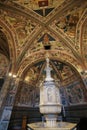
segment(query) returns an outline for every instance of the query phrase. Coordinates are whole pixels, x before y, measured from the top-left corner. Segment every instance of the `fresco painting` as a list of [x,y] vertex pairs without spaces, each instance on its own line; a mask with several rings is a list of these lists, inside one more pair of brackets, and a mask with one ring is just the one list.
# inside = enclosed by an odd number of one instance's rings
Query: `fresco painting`
[[75,38],[76,26],[79,20],[81,15],[82,15],[83,11],[83,9],[81,7],[77,8],[79,7],[75,7],[74,11],[73,9],[71,14],[68,13],[66,16],[62,16],[57,20],[58,21],[54,24],[65,33],[67,33],[65,34],[69,36],[67,37],[71,37],[69,38],[73,40],[71,41],[75,41]]
[[67,100],[67,96],[66,91],[64,87],[60,87],[60,91],[61,103],[65,106],[69,105],[68,104]]
[[73,84],[67,87],[66,90],[68,97],[68,99],[69,105],[78,104],[84,104],[86,101],[86,99],[84,95],[84,90],[82,86],[82,84],[78,83],[74,84]]
[[[15,3],[21,4],[25,7],[30,8],[34,10],[40,9],[42,7],[47,6],[45,7],[50,6],[51,7],[60,6],[60,4],[61,4],[65,1],[63,0],[59,0],[59,2],[56,1],[58,0],[52,1],[54,0],[42,0],[44,1],[39,0],[10,0]],[[44,5],[43,3],[44,2]]]
[[83,29],[83,38],[82,43],[84,46],[82,47],[84,58],[87,66],[87,27],[86,29],[87,25],[87,22],[85,22]]
[[7,59],[4,55],[0,54],[0,77],[3,77],[1,78],[5,77],[6,73],[8,69],[8,63]]
[[[39,107],[39,96],[40,98],[39,93],[39,88],[35,88],[31,87],[33,88],[28,87],[24,87],[21,89],[20,96],[20,97],[17,102],[16,105],[19,106],[33,107]],[[25,93],[27,94],[24,94]]]

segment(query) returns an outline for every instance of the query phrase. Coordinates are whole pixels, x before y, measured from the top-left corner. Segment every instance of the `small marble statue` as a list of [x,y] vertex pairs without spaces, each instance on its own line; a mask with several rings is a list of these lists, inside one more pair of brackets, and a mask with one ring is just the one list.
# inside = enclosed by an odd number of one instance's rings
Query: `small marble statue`
[[50,59],[46,58],[47,65],[45,71],[46,69],[46,77],[45,81],[50,81],[54,79],[51,77],[51,70],[52,70],[50,66],[49,65],[49,60]]

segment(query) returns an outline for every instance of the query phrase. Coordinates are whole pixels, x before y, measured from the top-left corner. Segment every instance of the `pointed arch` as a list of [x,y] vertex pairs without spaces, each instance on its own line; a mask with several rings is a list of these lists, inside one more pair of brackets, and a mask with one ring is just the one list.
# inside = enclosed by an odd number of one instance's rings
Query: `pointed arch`
[[14,70],[16,59],[16,46],[15,45],[16,41],[16,37],[13,31],[12,32],[12,28],[9,24],[8,26],[7,23],[4,23],[6,22],[1,19],[0,20],[0,25],[2,29],[2,30],[5,35],[6,36],[9,48],[10,62],[12,65],[12,72]]

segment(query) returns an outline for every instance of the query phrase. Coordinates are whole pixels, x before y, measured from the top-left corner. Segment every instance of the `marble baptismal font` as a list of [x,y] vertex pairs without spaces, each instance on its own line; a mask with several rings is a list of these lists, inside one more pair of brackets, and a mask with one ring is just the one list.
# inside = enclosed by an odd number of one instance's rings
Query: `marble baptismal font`
[[46,67],[45,69],[46,73],[46,77],[43,83],[40,87],[40,106],[39,104],[40,113],[44,115],[46,121],[42,122],[28,124],[28,130],[74,130],[74,129],[76,125],[77,124],[65,122],[59,122],[57,121],[58,117],[58,115],[61,111],[61,106],[62,108],[60,97],[59,89],[56,83],[55,84],[55,80],[51,77],[51,68],[49,64],[49,58],[46,58]]

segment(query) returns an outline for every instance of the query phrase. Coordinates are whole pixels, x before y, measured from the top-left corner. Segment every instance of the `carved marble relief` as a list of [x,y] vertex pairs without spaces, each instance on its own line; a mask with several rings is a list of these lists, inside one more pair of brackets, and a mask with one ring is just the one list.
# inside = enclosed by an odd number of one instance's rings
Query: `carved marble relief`
[[47,91],[48,102],[52,102],[53,100],[52,88],[48,88]]

